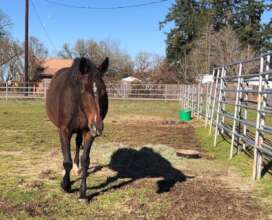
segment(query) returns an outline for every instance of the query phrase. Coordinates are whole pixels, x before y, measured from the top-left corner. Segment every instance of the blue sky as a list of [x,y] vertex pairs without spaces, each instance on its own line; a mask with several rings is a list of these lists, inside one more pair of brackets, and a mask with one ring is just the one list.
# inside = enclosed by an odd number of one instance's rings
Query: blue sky
[[[159,30],[159,22],[163,20],[169,9],[175,1],[171,0],[160,4],[137,8],[114,10],[98,10],[76,9],[67,8],[50,4],[45,0],[30,0],[30,34],[39,38],[45,45],[49,49],[50,55],[56,55],[56,50],[60,49],[64,42],[68,42],[72,45],[77,39],[93,39],[98,41],[108,39],[112,39],[118,41],[123,49],[133,57],[140,51],[146,51],[163,55],[165,54],[165,36],[164,32]],[[13,37],[19,41],[23,41],[24,35],[24,0],[0,0],[0,9],[9,16],[13,24],[10,31]],[[68,1],[60,0],[55,1],[69,3],[79,5],[86,5],[98,7],[109,7],[122,5],[143,3],[153,1],[151,0],[70,0]],[[39,21],[34,8],[31,1],[33,1],[44,25],[51,39],[49,40]],[[263,17],[263,21],[269,20],[272,16],[272,12],[266,12]]]
[[[55,54],[57,49],[61,48],[64,42],[72,44],[79,38],[100,40],[111,39],[118,41],[122,49],[134,57],[140,51],[147,51],[164,55],[165,51],[165,34],[159,30],[159,22],[163,20],[169,9],[175,0],[171,0],[160,4],[137,8],[114,10],[94,10],[74,9],[66,8],[50,4],[43,0],[30,0],[30,34],[39,38],[49,50],[51,55]],[[23,42],[24,36],[24,0],[0,0],[0,9],[11,18],[13,24],[10,31],[13,37]],[[131,0],[127,1],[123,0],[72,0],[67,2],[80,5],[87,5],[101,7],[108,7],[120,5],[135,4],[149,2],[151,0]],[[51,43],[39,22],[31,1],[33,1],[40,16],[53,42]],[[56,0],[60,2],[65,2],[64,0]]]

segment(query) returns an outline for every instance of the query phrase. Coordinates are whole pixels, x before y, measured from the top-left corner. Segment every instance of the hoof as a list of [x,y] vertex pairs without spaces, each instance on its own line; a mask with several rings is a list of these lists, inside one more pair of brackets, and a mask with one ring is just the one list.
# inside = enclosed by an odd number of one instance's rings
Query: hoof
[[89,202],[87,198],[80,198],[78,199],[79,201],[80,202],[84,204],[88,204]]
[[62,181],[61,183],[61,188],[65,191],[63,192],[70,193],[71,193],[71,185],[69,184],[64,184]]

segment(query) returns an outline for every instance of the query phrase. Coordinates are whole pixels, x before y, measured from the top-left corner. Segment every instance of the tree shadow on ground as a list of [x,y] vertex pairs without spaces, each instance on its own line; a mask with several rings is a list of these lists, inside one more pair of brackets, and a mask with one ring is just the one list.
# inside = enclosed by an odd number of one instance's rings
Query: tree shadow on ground
[[[173,167],[170,162],[152,149],[147,147],[144,147],[139,150],[128,148],[119,149],[112,154],[110,163],[106,166],[110,169],[118,173],[115,176],[107,178],[105,182],[93,187],[87,188],[90,190],[98,190],[87,197],[91,200],[95,197],[104,192],[106,192],[112,189],[117,189],[129,184],[137,180],[145,178],[160,178],[157,182],[157,193],[167,192],[178,182],[185,181],[187,177],[181,172]],[[122,181],[120,184],[120,179]]]

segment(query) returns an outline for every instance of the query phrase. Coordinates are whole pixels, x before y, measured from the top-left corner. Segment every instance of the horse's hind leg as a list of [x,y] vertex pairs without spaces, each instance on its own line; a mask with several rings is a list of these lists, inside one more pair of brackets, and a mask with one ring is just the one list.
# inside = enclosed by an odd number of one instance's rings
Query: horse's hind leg
[[63,164],[65,171],[61,185],[64,191],[69,192],[71,191],[70,174],[73,164],[72,163],[70,145],[71,133],[69,132],[67,128],[61,128],[59,133],[60,137],[61,145],[63,156]]
[[84,201],[87,201],[86,192],[87,188],[86,181],[88,174],[88,170],[90,162],[90,152],[92,144],[94,140],[94,137],[91,136],[89,132],[85,132],[84,135],[84,146],[83,153],[81,157],[81,158],[82,178],[80,188],[80,199]]
[[82,135],[82,131],[81,131],[77,133],[76,140],[76,150],[74,159],[74,163],[73,170],[76,176],[78,176],[80,174],[79,163],[80,148],[82,144],[83,139]]

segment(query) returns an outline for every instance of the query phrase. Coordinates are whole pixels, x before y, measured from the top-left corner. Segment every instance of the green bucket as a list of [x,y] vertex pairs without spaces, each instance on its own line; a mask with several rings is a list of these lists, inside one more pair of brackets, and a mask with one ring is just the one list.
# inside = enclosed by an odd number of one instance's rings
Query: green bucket
[[182,122],[189,121],[192,119],[191,116],[191,110],[189,109],[181,109],[179,112],[180,117],[180,121]]

